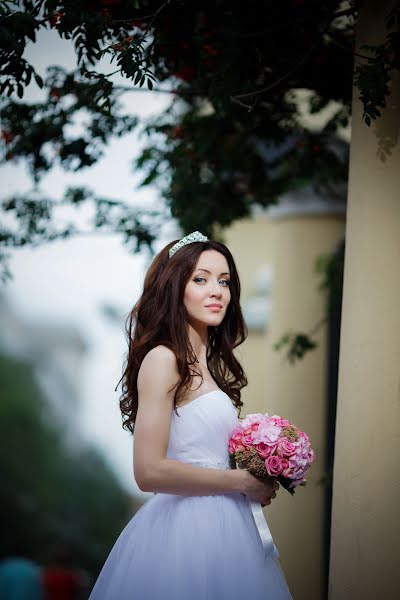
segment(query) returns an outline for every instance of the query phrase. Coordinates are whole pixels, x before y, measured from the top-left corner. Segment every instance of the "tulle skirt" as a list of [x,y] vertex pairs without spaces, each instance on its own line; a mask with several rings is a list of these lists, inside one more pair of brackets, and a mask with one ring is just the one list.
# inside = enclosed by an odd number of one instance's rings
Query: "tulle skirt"
[[89,600],[242,600],[246,598],[253,600],[291,600],[291,596],[277,558],[272,554],[265,556],[264,548],[247,498],[239,493],[235,493],[207,496],[183,496],[159,493],[146,502],[131,519],[118,538],[107,559],[94,586]]

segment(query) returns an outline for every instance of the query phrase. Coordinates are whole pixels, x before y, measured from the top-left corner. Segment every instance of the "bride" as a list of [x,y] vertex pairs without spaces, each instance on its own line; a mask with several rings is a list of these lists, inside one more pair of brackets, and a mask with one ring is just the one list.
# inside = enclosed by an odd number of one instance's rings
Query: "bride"
[[251,500],[268,506],[279,488],[275,479],[261,480],[242,469],[230,469],[228,447],[230,434],[239,422],[241,388],[247,384],[245,374],[232,350],[245,340],[246,332],[239,302],[240,283],[233,257],[226,246],[195,232],[181,240],[170,243],[156,256],[146,275],[142,295],[127,319],[128,347],[120,404],[124,427],[134,434],[133,468],[135,480],[143,491],[154,492],[154,496],[143,505],[120,534],[105,563],[90,596],[90,600],[240,600],[247,596],[255,600],[290,600],[291,596],[273,546],[266,552],[250,507]]

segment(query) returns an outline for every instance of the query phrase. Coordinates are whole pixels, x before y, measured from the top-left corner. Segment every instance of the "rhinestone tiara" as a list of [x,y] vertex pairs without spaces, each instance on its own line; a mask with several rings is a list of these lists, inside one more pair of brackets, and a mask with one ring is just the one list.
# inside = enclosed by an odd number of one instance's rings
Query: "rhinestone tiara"
[[208,241],[208,238],[199,231],[196,231],[191,233],[184,237],[172,246],[169,250],[169,257],[172,257],[179,249],[185,245],[195,242],[203,242]]

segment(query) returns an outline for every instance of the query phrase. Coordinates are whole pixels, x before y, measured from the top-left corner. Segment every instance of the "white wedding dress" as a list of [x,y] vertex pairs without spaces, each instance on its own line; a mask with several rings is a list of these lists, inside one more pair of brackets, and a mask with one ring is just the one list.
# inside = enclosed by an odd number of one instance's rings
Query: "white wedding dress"
[[[245,600],[291,600],[291,596],[277,557],[277,553],[271,538],[269,543],[263,543],[261,529],[256,523],[248,497],[236,492],[209,496],[187,496],[158,493],[144,503],[132,518],[119,536],[104,565],[88,600]],[[237,411],[229,397],[221,390],[214,390],[198,397],[177,409],[179,416],[173,411],[167,457],[197,466],[221,469],[229,469],[228,440],[233,429],[238,423]]]

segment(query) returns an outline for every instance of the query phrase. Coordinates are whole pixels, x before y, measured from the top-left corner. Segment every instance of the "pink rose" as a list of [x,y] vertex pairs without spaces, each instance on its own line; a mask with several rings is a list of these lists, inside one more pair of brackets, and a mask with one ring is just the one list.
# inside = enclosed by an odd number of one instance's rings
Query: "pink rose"
[[278,456],[274,455],[269,457],[265,460],[265,463],[266,469],[269,475],[275,477],[279,475],[282,471],[282,465],[281,460]]
[[229,443],[229,453],[233,454],[240,450],[243,450],[244,448],[244,447],[241,443],[241,442],[234,440],[230,440]]
[[[307,470],[315,458],[314,450],[311,446],[308,435],[300,430],[288,420],[276,415],[269,416],[268,414],[255,413],[249,415],[237,424],[236,428],[232,432],[229,442],[229,451],[232,455],[241,450],[246,450],[253,447],[265,464],[266,469],[269,475],[275,477],[280,475],[291,480],[291,487],[295,487],[303,482]],[[295,441],[281,432],[286,428],[294,433]]]
[[280,427],[281,428],[288,426],[290,423],[288,420],[278,416],[279,415],[275,415],[271,417],[270,416],[269,421],[275,425]]
[[265,459],[272,455],[275,449],[275,447],[264,443],[265,442],[261,442],[257,444],[256,443],[255,447],[258,453],[261,457]]
[[292,442],[285,437],[283,437],[279,439],[277,448],[277,452],[279,456],[283,457],[287,457],[291,456],[295,453],[296,449],[296,448]]
[[242,438],[242,444],[247,447],[250,447],[254,445],[254,443],[253,436],[250,434],[246,435],[243,435]]
[[242,443],[242,437],[243,431],[241,427],[237,427],[233,432],[229,441],[229,452],[233,453],[239,450],[244,449],[244,447]]
[[291,478],[292,472],[292,468],[290,467],[286,467],[288,468],[283,469],[282,474],[283,477],[287,478]]
[[[253,444],[254,442],[254,436],[255,438],[254,429],[254,425],[251,425],[243,430],[242,435],[242,439],[246,438],[250,438],[252,441]],[[256,428],[257,430],[258,426],[256,426]]]
[[287,477],[288,475],[286,474],[290,472],[290,461],[285,458],[281,458],[282,471],[281,474],[283,477]]

